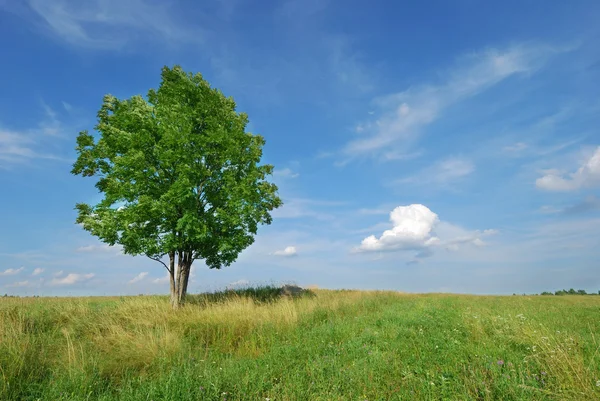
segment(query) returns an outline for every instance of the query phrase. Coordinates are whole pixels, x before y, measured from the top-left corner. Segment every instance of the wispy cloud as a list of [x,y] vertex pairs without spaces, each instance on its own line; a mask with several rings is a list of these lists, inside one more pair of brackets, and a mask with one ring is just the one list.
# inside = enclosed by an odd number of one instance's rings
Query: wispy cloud
[[167,273],[167,275],[160,278],[155,278],[157,279],[152,280],[152,283],[159,284],[167,283],[170,281],[170,277]]
[[10,164],[22,162],[37,156],[36,152],[33,149],[35,142],[30,138],[20,133],[12,132],[0,129],[0,162],[4,162],[0,166]]
[[41,132],[46,135],[53,136],[60,136],[62,131],[62,125],[58,117],[56,112],[46,103],[42,99],[42,107],[44,110],[45,116],[46,118],[39,124]]
[[0,276],[7,276],[16,275],[23,271],[24,269],[24,267],[20,267],[15,269],[14,268],[10,268],[5,270],[2,272],[0,272]]
[[250,282],[249,281],[244,279],[240,279],[240,280],[235,281],[228,284],[227,287],[228,288],[241,288],[249,286]]
[[74,0],[58,0],[49,2],[44,0],[28,0],[28,5],[31,11],[39,17],[53,33],[68,43],[83,47],[107,49],[121,48],[131,42],[142,40],[150,37],[171,43],[182,42],[200,42],[203,38],[202,30],[187,28],[173,16],[170,2],[153,2],[142,0],[93,0],[82,3]]
[[21,281],[6,285],[6,287],[14,288],[27,287],[31,285],[31,284],[29,281],[25,280],[26,281]]
[[96,275],[92,273],[84,274],[71,273],[61,278],[54,278],[48,283],[52,286],[68,285],[72,285],[84,282],[89,280]]
[[123,248],[119,245],[111,246],[107,244],[102,244],[100,245],[89,245],[80,247],[76,249],[76,252],[100,253],[107,253],[120,254]]
[[460,66],[447,74],[446,82],[438,85],[425,85],[412,87],[405,91],[377,99],[375,103],[379,110],[377,118],[361,124],[363,131],[358,139],[351,140],[342,150],[342,154],[349,158],[367,155],[376,156],[380,158],[390,151],[404,153],[422,133],[423,128],[438,119],[448,107],[463,100],[474,96],[512,76],[531,73],[541,67],[550,56],[560,50],[548,46],[520,45],[504,50],[492,49],[466,56],[460,61]]
[[329,63],[332,72],[341,84],[349,87],[355,90],[359,93],[368,92],[374,88],[372,75],[368,73],[364,63],[357,52],[353,50],[348,38],[342,35],[330,36],[324,43],[329,49]]
[[567,173],[557,169],[551,169],[546,171],[544,175],[536,180],[536,187],[543,190],[568,192],[591,187],[600,186],[600,145],[591,156],[586,160],[582,164],[575,172]]
[[45,269],[43,268],[35,268],[32,273],[32,276],[36,276],[39,275],[45,271]]
[[277,177],[288,178],[295,178],[299,176],[300,174],[291,170],[290,168],[284,168],[282,169],[275,169],[273,173],[273,176]]
[[523,142],[518,142],[512,145],[508,145],[503,148],[503,151],[511,153],[519,153],[523,151],[528,148],[527,144]]
[[37,127],[22,131],[16,131],[0,127],[0,167],[8,168],[13,165],[27,163],[34,160],[42,159],[63,161],[65,159],[57,155],[49,153],[43,150],[50,138],[60,136],[63,131],[62,124],[54,110],[44,102],[42,100],[41,104],[44,111],[44,116],[38,124]]
[[325,201],[313,199],[299,198],[283,198],[284,205],[281,208],[277,209],[272,212],[272,216],[275,218],[295,218],[310,217],[319,220],[329,220],[333,219],[333,214],[329,211],[322,212],[315,209],[325,209],[340,206],[346,204],[345,202]]
[[132,279],[128,281],[129,284],[133,284],[142,281],[148,274],[148,272],[142,272],[140,273]]
[[393,184],[404,184],[409,183],[421,185],[429,185],[433,184],[437,186],[447,186],[471,174],[475,171],[475,166],[473,162],[465,158],[459,157],[450,157],[439,161],[428,167],[422,170],[415,175],[397,180]]
[[600,199],[593,195],[589,195],[582,200],[574,204],[567,206],[556,206],[546,205],[542,206],[539,210],[540,213],[549,215],[553,214],[560,215],[575,215],[582,214],[595,211],[600,210]]

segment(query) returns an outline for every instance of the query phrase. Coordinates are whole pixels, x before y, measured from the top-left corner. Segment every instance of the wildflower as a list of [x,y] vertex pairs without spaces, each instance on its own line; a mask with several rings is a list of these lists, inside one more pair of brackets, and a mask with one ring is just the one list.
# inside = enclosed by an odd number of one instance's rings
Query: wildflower
[[497,364],[500,366],[504,365],[504,361],[503,360],[499,360],[498,359]]
[[600,387],[600,380],[597,380],[596,385],[598,387]]
[[546,375],[547,373],[544,371],[541,372],[542,375]]

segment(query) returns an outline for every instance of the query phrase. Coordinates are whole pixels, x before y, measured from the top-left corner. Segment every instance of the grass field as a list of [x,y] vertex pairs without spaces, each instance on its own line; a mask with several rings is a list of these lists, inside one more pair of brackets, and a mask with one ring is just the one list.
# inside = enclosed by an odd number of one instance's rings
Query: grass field
[[66,298],[0,298],[0,400],[414,400],[600,400],[600,296],[471,296],[432,294],[422,295],[383,292],[314,290],[314,295],[291,300],[273,297],[274,288],[262,288],[253,292],[195,296],[186,307],[174,313],[166,297]]

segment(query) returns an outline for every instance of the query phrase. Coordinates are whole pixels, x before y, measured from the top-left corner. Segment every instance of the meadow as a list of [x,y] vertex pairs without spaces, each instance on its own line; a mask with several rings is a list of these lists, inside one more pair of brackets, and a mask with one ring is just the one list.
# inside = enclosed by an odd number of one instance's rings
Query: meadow
[[479,296],[436,294],[408,294],[378,291],[318,290],[295,299],[278,297],[276,288],[263,288],[190,296],[186,307],[173,312],[166,297],[154,296],[70,298],[0,298],[0,400],[264,400],[599,400],[600,396],[600,296]]

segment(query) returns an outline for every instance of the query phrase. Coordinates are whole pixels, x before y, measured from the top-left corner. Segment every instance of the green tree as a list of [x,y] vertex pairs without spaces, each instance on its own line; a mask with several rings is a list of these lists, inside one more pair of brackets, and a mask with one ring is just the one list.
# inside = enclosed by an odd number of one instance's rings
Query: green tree
[[[94,206],[82,203],[75,204],[78,214],[76,221],[87,231],[109,245],[121,244],[125,254],[146,256],[163,264],[169,274],[172,307],[179,307],[185,299],[191,267],[195,259],[203,259],[208,267],[219,269],[234,262],[241,251],[252,244],[259,224],[271,224],[270,212],[283,204],[277,193],[277,187],[265,178],[273,172],[273,165],[259,165],[265,138],[244,131],[249,120],[245,113],[237,113],[234,99],[226,97],[197,74],[186,73],[179,66],[162,68],[160,88],[148,90],[147,100],[138,95],[122,101],[111,95],[104,96],[95,130],[101,135],[97,139],[86,131],[78,133],[76,150],[78,157],[72,168],[72,174],[99,178],[95,186],[105,197]],[[168,256],[168,264],[162,260]]]

